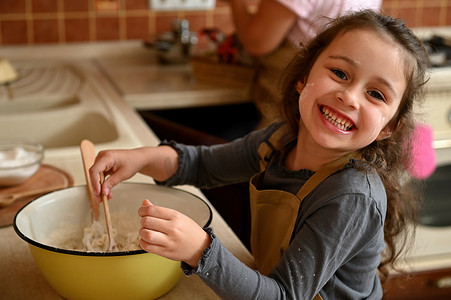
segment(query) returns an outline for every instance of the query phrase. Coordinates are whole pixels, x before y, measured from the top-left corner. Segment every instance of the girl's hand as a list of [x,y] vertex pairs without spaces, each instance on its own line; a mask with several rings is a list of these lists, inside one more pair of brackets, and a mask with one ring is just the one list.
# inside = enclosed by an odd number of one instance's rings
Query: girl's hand
[[[134,150],[110,150],[106,151],[100,151],[97,156],[93,165],[90,169],[90,177],[94,192],[98,197],[102,194],[107,195],[110,200],[112,197],[111,189],[118,184],[136,174],[142,167],[142,162],[139,161],[138,156],[134,154]],[[100,184],[100,172],[104,173],[106,179],[102,187]]]
[[155,206],[148,200],[144,200],[138,212],[141,217],[141,228],[139,232],[141,246],[145,251],[159,255],[172,260],[183,261],[195,269],[202,256],[203,252],[211,243],[210,236],[194,221],[185,215],[175,210],[163,207]]
[[[97,156],[93,165],[90,169],[90,177],[94,192],[98,197],[101,194],[107,195],[110,200],[112,197],[111,189],[121,182],[133,176],[138,172],[151,177],[159,181],[165,181],[176,173],[178,166],[178,153],[171,146],[161,146],[157,147],[144,147],[127,150],[116,150],[100,151]],[[104,184],[100,187],[100,172],[103,172],[106,178]]]

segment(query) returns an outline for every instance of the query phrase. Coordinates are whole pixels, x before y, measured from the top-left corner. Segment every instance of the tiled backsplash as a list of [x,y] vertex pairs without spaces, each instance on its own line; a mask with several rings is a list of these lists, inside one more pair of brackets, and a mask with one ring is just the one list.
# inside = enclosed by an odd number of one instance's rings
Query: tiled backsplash
[[[0,0],[0,45],[55,43],[90,42],[110,40],[146,39],[170,30],[173,18],[184,18],[190,21],[191,29],[196,31],[206,27],[216,27],[227,33],[233,32],[231,13],[226,1],[217,0],[215,10],[204,11],[156,12],[149,9],[148,0]],[[434,26],[451,26],[451,0],[384,0],[383,7],[385,13],[405,19],[408,25],[413,27]],[[255,4],[258,0],[250,0]]]

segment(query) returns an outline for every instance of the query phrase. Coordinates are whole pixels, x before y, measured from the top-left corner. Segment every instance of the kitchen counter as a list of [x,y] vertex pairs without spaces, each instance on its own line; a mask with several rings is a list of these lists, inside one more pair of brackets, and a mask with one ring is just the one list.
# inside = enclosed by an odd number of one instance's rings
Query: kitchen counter
[[[127,50],[122,49],[119,45],[107,43],[107,44],[48,46],[12,47],[1,47],[0,56],[11,60],[48,61],[61,61],[71,63],[75,68],[79,65],[85,80],[92,85],[92,92],[96,97],[88,99],[82,99],[75,104],[71,104],[66,108],[54,108],[44,111],[18,113],[17,117],[47,116],[65,113],[69,116],[71,111],[80,113],[87,109],[100,105],[105,105],[105,113],[108,120],[116,128],[118,136],[115,140],[108,141],[96,144],[96,151],[112,148],[130,148],[158,144],[158,139],[142,120],[118,90],[100,70],[100,66],[95,62],[98,57],[108,58],[126,56]],[[49,286],[38,269],[29,251],[27,243],[20,239],[14,231],[12,226],[0,227],[0,299],[62,299],[59,295]],[[75,186],[85,183],[80,151],[77,146],[66,146],[46,148],[44,163],[58,168],[65,171],[73,177]],[[248,266],[253,266],[253,257],[210,203],[198,189],[188,186],[182,186],[181,188],[199,196],[205,200],[212,208],[213,216],[211,225],[225,246],[239,259]],[[218,299],[211,289],[206,286],[197,276],[186,277],[182,276],[175,288],[160,299]],[[150,178],[139,174],[128,180],[134,182],[153,182]],[[214,93],[215,89],[209,85],[208,89]],[[124,48],[128,48],[131,44],[125,43]],[[8,118],[15,115],[7,114]],[[219,89],[219,95],[223,94]],[[191,96],[195,98],[195,93]]]
[[144,47],[140,41],[127,41],[123,42],[107,42],[91,44],[76,44],[49,46],[43,45],[23,47],[1,47],[0,57],[12,58],[25,56],[29,59],[51,60],[71,60],[81,58],[95,60],[96,64],[101,68],[118,94],[135,109],[163,109],[245,103],[251,101],[249,95],[249,87],[238,86],[231,84],[219,84],[212,82],[205,82],[196,80],[192,73],[190,64],[184,64],[164,65],[158,64],[157,54],[155,50]]
[[97,62],[127,103],[137,109],[145,110],[150,109],[169,109],[219,105],[236,104],[250,102],[249,87],[243,86],[236,86],[229,84],[221,84],[196,80],[190,64],[162,65],[157,63],[155,53],[138,45],[131,43],[122,47],[130,54],[118,57],[100,57]]

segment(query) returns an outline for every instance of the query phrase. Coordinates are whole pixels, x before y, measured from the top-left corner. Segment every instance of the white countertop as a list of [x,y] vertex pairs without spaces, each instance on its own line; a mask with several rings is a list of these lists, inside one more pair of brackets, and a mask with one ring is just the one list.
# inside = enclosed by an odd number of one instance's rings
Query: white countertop
[[238,87],[233,85],[199,81],[193,77],[190,64],[166,65],[158,64],[155,50],[145,48],[140,41],[125,41],[123,42],[113,42],[49,45],[41,45],[22,47],[1,47],[0,56],[9,59],[18,59],[22,58],[44,60],[71,60],[83,58],[95,60],[98,65],[102,68],[119,95],[135,109],[164,109],[186,107],[244,103],[250,101],[248,88]]

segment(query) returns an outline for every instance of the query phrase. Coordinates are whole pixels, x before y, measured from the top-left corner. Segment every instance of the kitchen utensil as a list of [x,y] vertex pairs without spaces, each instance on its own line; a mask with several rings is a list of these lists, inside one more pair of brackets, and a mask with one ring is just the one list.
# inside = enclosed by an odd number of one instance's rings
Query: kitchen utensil
[[12,194],[0,194],[0,207],[1,207],[7,206],[11,204],[16,200],[25,197],[46,193],[67,187],[67,185],[65,184],[59,184],[57,185],[44,187],[32,190],[25,191]]
[[13,66],[9,61],[9,60],[2,58],[0,58],[0,84],[8,84],[16,80],[19,76],[18,72],[16,70]]
[[93,191],[92,188],[89,172],[89,168],[94,164],[95,158],[95,149],[93,143],[87,139],[81,141],[80,146],[81,153],[83,164],[84,171],[88,192],[89,199],[91,207],[91,217],[93,221],[99,221],[99,204]]
[[189,29],[189,21],[187,20],[174,19],[172,31],[164,33],[158,37],[157,37],[155,41],[145,41],[144,44],[146,47],[155,49],[157,52],[157,57],[162,64],[184,64],[188,62],[188,58],[190,54],[190,50],[193,43],[196,39]]
[[[106,221],[108,236],[109,241],[108,248],[109,251],[113,251],[117,249],[117,247],[113,237],[113,231],[111,222],[111,218],[109,208],[108,200],[106,195],[102,194],[102,199]],[[105,180],[105,177],[103,172],[101,172],[100,175],[100,182],[102,186]]]
[[12,91],[9,84],[18,79],[19,75],[15,68],[13,67],[9,61],[9,60],[2,58],[0,58],[0,85],[5,85],[8,97],[8,99],[12,99],[14,96]]
[[420,124],[416,124],[414,129],[411,135],[412,144],[411,155],[412,160],[411,165],[408,166],[408,169],[412,176],[417,179],[425,179],[431,176],[434,172],[436,168],[436,155],[435,150],[433,146],[433,131],[432,127],[426,124]]
[[[48,238],[63,229],[79,231],[78,239],[82,240],[83,228],[90,225],[88,193],[86,186],[81,185],[53,192],[39,197],[25,206],[15,217],[14,228],[19,237],[27,242],[36,264],[50,285],[65,299],[120,299],[155,299],[166,293],[174,287],[182,274],[179,263],[141,250],[109,252],[94,252],[78,251],[55,245]],[[136,183],[124,182],[114,188],[114,198],[109,204],[112,212],[121,212],[120,220],[129,223],[131,228],[137,233],[141,226],[137,211],[144,199],[150,199],[154,205],[164,206],[177,210],[191,218],[202,227],[209,226],[212,215],[209,206],[200,198],[183,190],[146,183]],[[119,236],[120,228],[116,227]]]
[[[10,187],[0,188],[0,194],[14,194],[32,190],[35,190],[50,186],[63,185],[63,188],[73,186],[74,182],[72,176],[63,170],[47,164],[42,164],[36,173],[24,183]],[[18,199],[8,206],[0,207],[0,227],[13,225],[15,216],[19,210],[31,201],[37,198],[37,194],[36,196],[31,196],[23,197]]]

